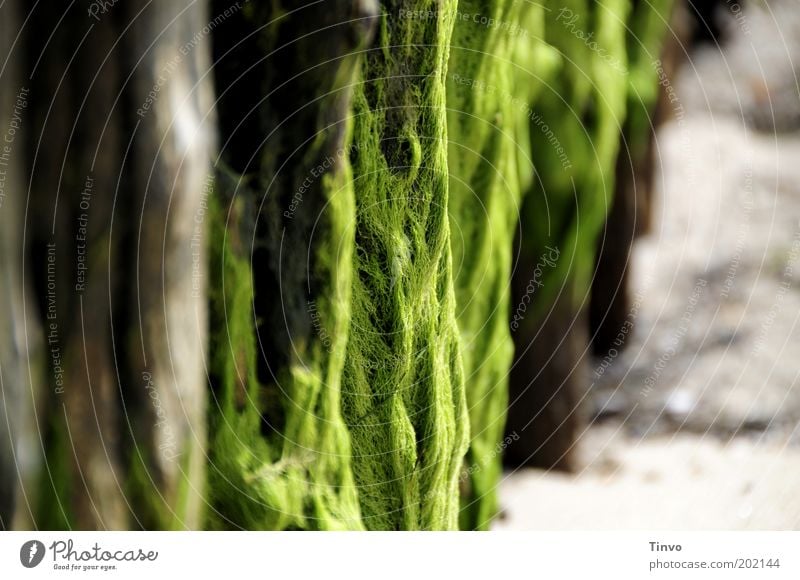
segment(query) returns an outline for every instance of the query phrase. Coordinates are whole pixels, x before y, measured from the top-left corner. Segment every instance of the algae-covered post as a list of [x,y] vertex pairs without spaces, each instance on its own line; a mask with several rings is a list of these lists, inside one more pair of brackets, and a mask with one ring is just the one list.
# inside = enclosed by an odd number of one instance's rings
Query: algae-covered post
[[[657,112],[660,84],[667,82],[659,76],[666,75],[660,62],[667,46],[674,45],[673,51],[684,51],[680,36],[682,11],[674,10],[675,2],[670,0],[657,3],[634,2],[627,33],[628,57],[627,98],[626,117],[620,136],[620,144],[615,173],[615,193],[606,223],[599,235],[596,273],[593,279],[589,312],[590,336],[594,353],[599,356],[606,356],[611,349],[621,350],[626,341],[620,341],[620,334],[637,315],[628,290],[631,254],[634,242],[638,236],[647,232],[650,226],[655,184],[654,179],[656,149],[655,134],[659,117],[667,111]],[[666,65],[671,71],[675,64],[670,62]]]
[[526,126],[530,119],[530,101],[540,87],[547,68],[547,46],[541,41],[544,6],[510,1],[490,2],[460,1],[450,51],[447,77],[449,209],[458,319],[470,422],[471,442],[460,477],[462,495],[461,528],[486,530],[499,509],[496,488],[500,479],[502,450],[497,449],[503,434],[508,396],[508,374],[514,351],[509,329],[511,267],[522,267],[512,254],[513,239],[517,229],[522,193],[530,184],[533,174]]
[[[513,272],[514,304],[524,301],[534,265],[555,248],[559,257],[554,267],[546,269],[526,315],[513,335],[518,353],[511,374],[507,433],[518,433],[521,440],[506,451],[507,461],[512,464],[573,469],[575,444],[581,423],[581,402],[587,385],[582,367],[587,341],[584,316],[595,265],[595,243],[613,196],[614,168],[625,111],[627,87],[626,23],[631,9],[628,0],[573,1],[545,12],[545,41],[558,52],[558,70],[535,101],[537,116],[531,122],[530,141],[537,176],[524,201],[520,218],[520,267]],[[570,163],[561,163],[565,151]]]
[[212,413],[209,481],[211,505],[209,525],[216,528],[243,527],[254,529],[363,529],[352,468],[350,436],[342,415],[342,374],[351,322],[351,291],[354,253],[355,207],[349,153],[352,141],[351,96],[357,83],[362,51],[372,36],[377,9],[370,1],[319,3],[284,11],[273,5],[250,3],[215,30],[216,79],[219,92],[221,159],[217,189],[210,222],[210,352],[214,402]]
[[[456,8],[455,1],[423,1],[411,3],[384,2],[377,39],[364,60],[363,78],[354,95],[354,141],[361,147],[353,156],[356,208],[352,319],[344,379],[344,412],[352,436],[354,468],[364,523],[370,529],[456,529],[459,506],[458,479],[468,439],[468,423],[455,306],[448,215],[448,188],[445,72]],[[400,7],[415,9],[401,14]]]
[[[666,9],[628,0],[569,0],[563,5],[505,0],[346,0],[334,2],[176,1],[78,2],[59,10],[7,0],[0,5],[0,46],[8,56],[0,82],[0,330],[0,380],[2,384],[0,439],[0,527],[197,529],[364,530],[487,529],[499,510],[496,494],[503,453],[514,463],[571,467],[581,381],[575,367],[587,345],[582,318],[596,262],[595,244],[611,201],[621,130],[638,152],[657,82],[646,53],[656,51]],[[631,240],[603,259],[614,279]],[[617,207],[630,234],[629,195]]]

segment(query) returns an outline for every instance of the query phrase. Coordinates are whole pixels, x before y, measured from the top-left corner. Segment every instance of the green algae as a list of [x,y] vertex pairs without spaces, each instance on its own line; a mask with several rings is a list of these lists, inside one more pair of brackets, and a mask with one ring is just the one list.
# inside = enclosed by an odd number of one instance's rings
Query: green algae
[[[534,325],[550,308],[559,294],[566,293],[568,301],[579,311],[586,300],[594,268],[595,242],[606,216],[614,192],[614,167],[619,145],[619,136],[625,117],[627,80],[626,23],[630,4],[624,0],[607,0],[595,2],[571,0],[553,8],[546,14],[545,35],[547,42],[557,50],[560,58],[560,68],[535,103],[536,110],[563,146],[570,163],[563,164],[557,149],[540,124],[531,128],[531,143],[536,171],[533,187],[527,194],[521,217],[523,231],[522,248],[528,262],[533,263],[551,247],[557,249],[561,258],[554,267],[545,273],[531,316],[526,317],[525,324]],[[584,39],[593,33],[594,44]]]
[[[592,3],[573,0],[562,6],[504,1],[491,2],[383,2],[376,40],[361,58],[337,66],[335,74],[315,75],[316,89],[303,82],[293,87],[313,104],[311,113],[299,116],[270,92],[282,79],[273,71],[264,71],[266,104],[254,103],[271,146],[258,146],[254,167],[236,167],[223,177],[210,219],[211,337],[210,357],[216,401],[211,420],[210,525],[215,528],[314,529],[486,529],[498,510],[496,494],[502,449],[516,439],[502,440],[507,394],[507,375],[514,352],[509,330],[511,269],[556,247],[561,257],[548,272],[525,325],[533,328],[561,292],[580,310],[591,280],[596,240],[612,198],[614,166],[628,99],[629,2],[619,0]],[[254,24],[279,20],[259,32],[262,56],[277,47],[290,12],[272,9],[244,11]],[[308,191],[296,196],[311,169],[332,154],[337,158]],[[303,269],[287,264],[281,253],[286,244],[312,261]],[[479,14],[517,27],[487,27],[457,15]],[[299,48],[291,57],[314,63],[319,53],[303,56]],[[566,25],[562,7],[579,19]],[[594,46],[574,32],[593,33]],[[351,99],[340,96],[356,78]],[[514,235],[520,239],[521,256],[514,256]],[[317,132],[311,140],[304,126],[310,122]]]
[[[319,5],[291,18],[277,6],[261,5],[244,10],[244,24],[253,30],[255,42],[241,47],[239,27],[220,41],[224,48],[239,47],[218,73],[223,84],[236,90],[220,103],[251,104],[255,112],[246,132],[253,164],[244,167],[236,149],[222,155],[234,166],[221,172],[210,216],[210,323],[215,332],[210,345],[210,367],[217,401],[212,405],[209,483],[211,499],[210,528],[335,530],[363,528],[352,471],[349,434],[341,413],[342,370],[349,331],[355,207],[351,172],[346,152],[350,144],[350,87],[357,71],[358,51],[370,29],[335,19],[329,29],[322,26],[328,19],[345,17]],[[223,134],[236,131],[222,116]],[[283,51],[271,53],[284,40]]]
[[363,83],[354,94],[354,140],[359,148],[353,155],[356,214],[351,336],[348,344],[344,380],[343,405],[353,442],[353,464],[365,526],[369,529],[453,529],[457,528],[459,472],[469,436],[458,331],[456,324],[448,216],[447,140],[445,102],[445,70],[456,2],[420,2],[384,3],[378,37],[364,64]]
[[[303,6],[288,2],[248,3],[213,31],[233,56],[217,62],[223,149],[205,223],[208,229],[210,335],[207,360],[210,382],[207,527],[284,530],[399,529],[486,529],[499,509],[496,494],[502,450],[517,439],[502,439],[513,348],[509,327],[511,269],[533,264],[552,247],[563,257],[545,275],[523,332],[531,332],[563,292],[577,311],[585,300],[595,262],[596,240],[611,201],[621,130],[633,155],[642,153],[657,89],[656,59],[670,3],[570,0],[562,2],[420,0],[383,2],[377,41],[371,45],[371,2]],[[71,458],[68,429],[57,409],[52,415],[35,523],[49,529],[71,528],[79,518],[70,509],[77,480]],[[160,483],[151,479],[145,449],[134,448],[127,468],[125,492],[137,511],[132,519],[147,529],[180,529],[190,490],[186,478],[169,507],[160,498]],[[503,26],[492,26],[468,17],[477,14]],[[522,256],[514,255],[513,236],[519,236]],[[230,6],[217,1],[216,15]],[[242,127],[235,122],[250,110]]]
[[[514,353],[508,323],[513,242],[523,190],[533,177],[525,125],[529,114],[528,104],[542,81],[532,70],[546,68],[530,60],[546,58],[547,49],[540,40],[543,7],[511,1],[490,3],[470,1],[460,3],[449,57],[447,94],[450,186],[450,213],[458,318],[472,437],[461,476],[463,503],[460,519],[461,529],[486,529],[498,510],[496,488],[501,472],[501,441],[508,395],[507,376]],[[488,19],[499,24],[486,27]]]
[[[502,451],[525,433],[501,440],[508,398],[507,377],[513,347],[508,331],[508,311],[522,313],[512,319],[511,330],[524,326],[521,335],[532,336],[560,296],[577,314],[586,302],[593,272],[596,243],[613,196],[620,131],[631,136],[630,148],[640,155],[657,89],[652,61],[658,53],[671,1],[656,6],[621,1],[529,4],[513,2],[460,2],[449,62],[448,117],[451,216],[456,283],[458,309],[472,437],[463,473],[461,526],[465,529],[485,529],[497,510],[496,492]],[[512,265],[526,273],[543,257],[559,256],[541,271],[531,309],[525,312],[526,301],[510,306],[508,284]],[[521,254],[512,257],[512,239],[516,232]],[[480,25],[490,18],[495,26]]]
[[635,2],[631,17],[626,41],[629,58],[630,79],[628,85],[627,111],[626,124],[623,136],[625,140],[625,150],[619,154],[630,155],[635,164],[648,150],[647,143],[652,131],[652,117],[659,93],[659,81],[660,55],[666,34],[674,34],[669,29],[670,18],[675,0],[663,0],[652,4],[641,2]]
[[654,5],[618,0],[595,2],[571,0],[553,6],[547,14],[546,40],[560,55],[560,67],[547,89],[540,94],[535,106],[567,150],[570,166],[565,168],[544,132],[531,126],[531,142],[536,168],[536,178],[523,208],[524,248],[529,257],[542,256],[548,246],[558,248],[564,258],[547,278],[537,301],[532,323],[547,312],[559,293],[565,292],[578,310],[586,302],[595,263],[596,241],[613,198],[616,161],[622,132],[629,136],[631,150],[644,152],[649,119],[657,94],[656,70],[652,63],[659,53],[672,1],[662,1]]
[[[242,241],[224,229],[225,213],[214,207],[211,212],[211,240],[222,240],[222,245],[211,244],[212,278],[220,284],[210,295],[211,311],[225,330],[212,339],[210,365],[219,379],[217,399],[211,426],[212,437],[209,472],[212,512],[210,516],[211,528],[240,527],[246,529],[357,529],[361,527],[356,493],[349,464],[349,440],[339,409],[339,369],[342,363],[346,329],[332,329],[332,346],[330,352],[318,340],[298,347],[298,360],[278,372],[276,385],[262,385],[257,376],[257,339],[254,327],[252,304],[254,299],[251,264],[235,247]],[[284,429],[264,434],[262,424],[268,411],[274,415],[274,405],[279,405],[284,415]],[[318,308],[326,312],[331,304],[319,303]],[[347,263],[342,261],[342,271],[347,273]]]

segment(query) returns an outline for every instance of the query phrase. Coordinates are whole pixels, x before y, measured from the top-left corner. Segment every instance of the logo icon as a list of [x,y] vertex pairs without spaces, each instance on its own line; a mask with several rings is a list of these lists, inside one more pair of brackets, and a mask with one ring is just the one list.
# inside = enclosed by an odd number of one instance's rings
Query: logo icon
[[23,566],[27,568],[33,568],[40,564],[45,555],[45,547],[43,543],[37,540],[30,540],[23,544],[20,550],[20,560]]

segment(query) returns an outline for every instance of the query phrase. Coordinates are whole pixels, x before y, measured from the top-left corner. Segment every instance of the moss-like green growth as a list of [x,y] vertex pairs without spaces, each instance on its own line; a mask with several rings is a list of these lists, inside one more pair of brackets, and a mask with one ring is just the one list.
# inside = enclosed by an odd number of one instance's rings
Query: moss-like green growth
[[[488,4],[474,0],[383,2],[376,40],[359,61],[359,42],[336,32],[346,19],[317,7],[291,12],[272,5],[248,5],[230,33],[217,31],[223,136],[231,144],[210,216],[211,324],[210,367],[218,401],[212,414],[210,484],[213,527],[284,529],[486,529],[495,513],[509,370],[513,351],[508,324],[514,235],[521,240],[520,264],[532,265],[545,251],[562,256],[543,273],[534,311],[524,323],[534,328],[557,294],[566,291],[577,310],[587,291],[594,262],[594,243],[612,195],[614,167],[628,91],[626,44],[627,0],[570,0],[564,6],[500,0]],[[348,20],[365,38],[364,13]],[[256,42],[243,49],[240,40],[250,29]]]
[[456,5],[455,1],[426,1],[385,3],[376,44],[366,57],[362,85],[356,90],[354,100],[355,129],[353,161],[357,207],[351,336],[348,345],[344,384],[344,411],[352,436],[355,473],[364,523],[368,529],[453,529],[457,528],[459,472],[469,436],[455,307],[450,248],[445,97],[445,70]]
[[[65,123],[37,123],[48,143],[43,160],[67,158],[64,176],[34,168],[32,209],[50,207],[52,191],[78,191],[88,171],[98,193],[129,182],[130,195],[93,197],[85,255],[92,282],[84,298],[58,290],[62,341],[67,385],[62,402],[42,394],[47,462],[28,508],[36,525],[47,529],[140,526],[150,529],[194,528],[200,518],[213,529],[393,530],[486,529],[498,510],[496,490],[505,445],[522,446],[523,428],[501,440],[508,402],[507,379],[514,349],[508,324],[513,268],[531,269],[543,255],[558,256],[536,279],[536,295],[524,319],[510,323],[527,343],[542,327],[541,318],[564,294],[567,314],[579,313],[589,290],[599,232],[610,204],[621,129],[640,155],[657,89],[657,53],[670,1],[606,0],[382,0],[322,2],[212,0],[211,21],[199,7],[155,47],[144,41],[169,19],[164,11],[149,11],[115,60],[104,58],[120,37],[119,19],[107,18],[98,26],[73,9],[56,34],[38,37],[73,50],[49,51],[32,84],[32,111],[54,104],[54,119],[78,118],[78,149],[73,152]],[[190,194],[199,171],[174,166],[179,149],[155,154],[153,137],[167,111],[149,97],[147,121],[103,110],[119,92],[131,51],[147,46],[150,56],[121,98],[140,103],[161,63],[181,43],[180,53],[161,71],[181,87],[205,75],[201,43],[213,38],[220,153],[207,213],[185,214],[161,186],[176,182]],[[160,416],[149,397],[169,392],[171,408],[205,399],[203,389],[185,390],[183,377],[199,377],[199,348],[174,350],[191,373],[175,373],[177,390],[147,392],[134,375],[151,353],[166,354],[172,335],[153,318],[173,280],[202,278],[193,250],[203,226],[207,228],[209,335],[207,366],[210,388],[207,478],[200,473],[205,432],[200,404],[179,421],[191,453],[166,467],[157,454]],[[69,197],[52,232],[31,228],[34,264],[54,235],[59,247],[76,250],[77,197]],[[133,257],[142,288],[118,284],[108,275],[112,257]],[[204,106],[203,89],[178,116],[180,142]],[[65,16],[46,10],[33,12],[33,30],[48,30]],[[11,345],[11,365],[47,371],[46,360],[27,360]],[[122,218],[122,231],[111,236],[112,217],[139,214],[139,230]],[[531,386],[544,365],[534,357],[522,382]],[[69,271],[56,269],[53,253],[53,288],[66,288]],[[94,27],[95,42],[83,43],[74,26]],[[130,168],[121,148],[136,131]],[[20,258],[24,250],[11,235],[6,249]],[[155,260],[171,245],[179,249],[167,261]],[[44,271],[36,271],[32,285],[44,290]],[[34,42],[22,54],[39,55],[45,47]],[[114,309],[89,308],[108,296]],[[4,527],[15,505],[1,504]],[[113,345],[133,346],[118,361]],[[208,510],[198,507],[207,482]],[[177,101],[165,87],[160,104]],[[17,488],[16,478],[6,478],[5,490]],[[39,291],[40,308],[52,297]],[[547,330],[565,331],[560,320]]]
[[501,471],[502,439],[507,401],[507,377],[514,351],[508,324],[513,241],[519,214],[522,186],[530,183],[532,169],[527,141],[528,104],[541,83],[540,71],[548,69],[541,52],[548,50],[541,40],[542,6],[503,0],[488,3],[469,0],[460,2],[448,63],[447,93],[450,185],[450,214],[458,316],[472,438],[461,477],[463,504],[460,520],[462,529],[486,529],[497,511],[496,487]]
[[[541,317],[552,308],[557,296],[577,314],[586,299],[594,265],[595,243],[614,193],[614,170],[621,128],[635,96],[641,99],[630,131],[643,134],[657,89],[652,62],[664,30],[669,1],[655,7],[637,2],[629,19],[629,1],[547,3],[541,4],[496,1],[491,3],[461,0],[451,48],[448,75],[448,117],[451,221],[460,331],[472,436],[463,474],[461,526],[466,529],[485,529],[497,510],[495,490],[500,473],[500,456],[505,447],[530,434],[515,431],[501,441],[507,402],[507,376],[513,348],[508,330],[508,312],[512,310],[512,331],[523,325],[521,345],[541,329]],[[512,262],[528,285],[513,310],[509,305],[509,281]],[[512,258],[512,237],[517,234],[522,253]],[[631,145],[637,153],[645,149],[640,139]],[[522,198],[526,208],[518,215]],[[524,411],[532,417],[537,409]],[[520,216],[520,231],[514,228]]]
[[[567,292],[577,309],[585,302],[595,264],[596,240],[613,197],[615,178],[614,169],[622,133],[630,110],[634,113],[628,133],[634,139],[631,144],[636,153],[646,149],[642,140],[647,134],[650,113],[658,91],[656,71],[653,62],[658,56],[673,1],[665,0],[653,4],[620,0],[585,1],[571,0],[551,5],[546,18],[546,40],[560,52],[560,67],[552,82],[536,102],[536,109],[552,131],[552,135],[539,124],[531,126],[531,139],[537,174],[535,185],[527,198],[524,212],[525,252],[533,261],[546,252],[546,246],[557,247],[562,258],[547,278],[536,305],[539,316],[550,308],[558,293]],[[562,163],[553,136],[564,146],[569,164]]]
[[552,247],[558,250],[560,260],[543,275],[532,315],[525,318],[525,324],[538,324],[538,318],[550,308],[558,294],[567,293],[569,302],[579,311],[586,299],[594,267],[595,241],[603,223],[614,192],[614,169],[625,112],[628,77],[626,45],[626,25],[630,4],[627,0],[605,0],[594,2],[583,0],[569,0],[557,5],[553,4],[546,15],[545,40],[559,52],[559,69],[546,90],[542,91],[534,105],[539,117],[530,125],[531,147],[534,153],[536,176],[532,190],[526,199],[522,218],[524,259],[532,265]]
[[534,333],[541,316],[552,307],[557,295],[564,293],[577,312],[585,306],[594,270],[597,238],[613,198],[615,179],[614,171],[622,132],[632,137],[631,145],[635,155],[644,152],[650,113],[658,91],[653,60],[657,58],[673,1],[665,0],[654,5],[626,0],[604,0],[596,2],[570,0],[550,7],[546,15],[545,38],[559,53],[559,68],[552,82],[534,103],[539,117],[530,127],[536,170],[534,185],[526,199],[522,216],[524,261],[534,263],[552,247],[557,248],[561,257],[556,266],[543,279],[532,314],[525,322]]
[[627,42],[630,77],[628,85],[628,103],[625,133],[626,149],[619,155],[630,155],[633,163],[637,163],[649,150],[647,143],[652,131],[651,117],[659,95],[659,71],[661,50],[668,30],[674,0],[663,0],[652,4],[644,2],[635,2],[628,29]]
[[[187,530],[186,516],[190,492],[190,484],[186,479],[182,479],[177,490],[174,503],[170,505],[165,501],[162,485],[154,471],[148,470],[148,466],[152,465],[152,459],[146,447],[136,445],[132,451],[125,484],[125,496],[130,505],[136,506],[136,511],[131,514],[131,527],[146,530]],[[176,456],[173,460],[179,461],[181,470],[187,470],[190,459],[188,454]]]
[[[515,303],[511,325],[519,351],[512,372],[508,433],[519,431],[522,441],[514,446],[509,458],[513,464],[573,469],[575,440],[581,427],[581,398],[587,386],[580,365],[586,354],[587,340],[583,319],[597,262],[598,239],[615,193],[615,166],[628,112],[630,88],[641,74],[643,46],[631,41],[644,28],[648,35],[659,36],[652,23],[670,1],[660,2],[658,7],[629,0],[568,0],[560,3],[546,2],[544,39],[556,52],[556,68],[547,85],[532,102],[533,114],[529,124],[531,150],[536,172],[533,183],[525,195],[520,220],[520,268],[513,277]],[[627,252],[620,252],[623,261]]]
[[[225,56],[218,65],[218,81],[233,92],[221,97],[223,134],[238,144],[222,154],[241,176],[222,171],[210,217],[210,322],[212,330],[209,359],[218,400],[212,403],[210,490],[212,503],[211,526],[256,529],[360,529],[362,525],[352,470],[349,434],[341,413],[341,379],[350,320],[354,225],[353,185],[347,152],[350,145],[350,90],[357,70],[358,50],[369,35],[369,14],[353,14],[318,4],[290,14],[275,4],[248,5],[241,19],[225,24],[232,29],[219,31],[217,53]],[[254,31],[249,42],[242,42],[242,29]]]
[[[210,365],[220,382],[217,386],[219,397],[213,404],[211,456],[209,474],[212,509],[210,526],[214,528],[240,527],[246,529],[359,529],[361,525],[356,492],[351,473],[348,435],[340,413],[339,380],[347,331],[347,301],[342,299],[336,325],[331,328],[329,345],[312,336],[307,344],[296,343],[298,360],[277,371],[275,384],[263,386],[257,375],[258,348],[253,315],[254,296],[251,265],[243,255],[242,240],[235,231],[226,231],[225,223],[236,223],[244,203],[234,202],[227,216],[214,200],[210,214],[211,277],[216,287],[210,294],[212,324],[218,324],[210,345]],[[264,425],[267,416],[276,416],[276,406],[284,416],[282,429]],[[321,312],[330,312],[331,302],[327,301],[316,306]],[[349,263],[342,260],[340,274],[348,271]],[[340,293],[347,293],[347,287],[339,284]]]

